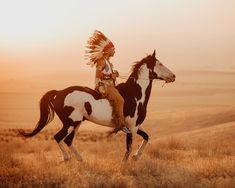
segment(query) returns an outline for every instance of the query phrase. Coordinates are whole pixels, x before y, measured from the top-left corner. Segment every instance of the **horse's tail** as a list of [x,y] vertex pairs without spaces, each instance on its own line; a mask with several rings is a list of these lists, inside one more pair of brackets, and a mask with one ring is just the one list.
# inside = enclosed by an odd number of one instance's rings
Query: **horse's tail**
[[40,118],[36,126],[32,132],[27,132],[23,130],[19,130],[19,134],[22,136],[27,137],[31,137],[35,135],[41,131],[45,126],[53,120],[54,116],[54,111],[53,100],[56,95],[59,92],[55,90],[50,90],[52,91],[49,91],[41,98],[40,103]]

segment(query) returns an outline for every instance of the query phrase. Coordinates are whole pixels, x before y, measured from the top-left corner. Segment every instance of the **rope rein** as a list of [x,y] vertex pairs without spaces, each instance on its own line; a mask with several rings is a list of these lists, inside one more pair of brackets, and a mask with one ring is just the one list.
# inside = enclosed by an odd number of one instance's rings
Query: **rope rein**
[[[126,80],[129,78],[134,78],[136,77],[123,76],[119,75],[119,77],[118,78]],[[138,79],[143,80],[156,80],[154,79],[142,78],[138,78]]]
[[[118,78],[120,79],[127,80],[129,78],[134,78],[135,80],[135,77],[132,77],[121,75],[120,74]],[[156,79],[151,79],[143,78],[139,78],[137,79],[146,80],[151,80],[156,81]],[[162,86],[162,88],[165,86],[166,82],[164,82]]]

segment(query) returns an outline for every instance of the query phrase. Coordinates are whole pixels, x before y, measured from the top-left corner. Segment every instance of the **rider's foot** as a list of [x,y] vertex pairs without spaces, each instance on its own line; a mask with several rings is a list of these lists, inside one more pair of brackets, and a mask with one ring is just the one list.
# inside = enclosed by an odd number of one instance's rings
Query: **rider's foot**
[[122,130],[124,133],[131,133],[129,128],[125,127],[123,127]]

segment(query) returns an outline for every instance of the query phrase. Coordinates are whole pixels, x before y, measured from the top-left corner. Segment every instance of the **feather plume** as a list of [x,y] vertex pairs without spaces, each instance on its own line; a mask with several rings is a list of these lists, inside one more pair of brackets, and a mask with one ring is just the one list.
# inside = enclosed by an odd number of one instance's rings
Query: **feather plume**
[[92,67],[96,64],[97,61],[104,57],[104,54],[109,55],[110,51],[111,48],[115,48],[112,42],[101,32],[97,30],[95,30],[92,36],[91,36],[87,42],[87,47],[86,45],[87,50],[85,52],[85,60],[86,58],[89,62],[86,64],[89,65]]

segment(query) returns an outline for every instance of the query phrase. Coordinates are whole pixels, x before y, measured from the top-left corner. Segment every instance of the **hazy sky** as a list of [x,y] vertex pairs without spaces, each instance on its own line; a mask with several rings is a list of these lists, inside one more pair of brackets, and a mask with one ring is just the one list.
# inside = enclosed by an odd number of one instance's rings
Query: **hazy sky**
[[39,74],[51,72],[72,71],[84,71],[90,69],[85,63],[84,58],[84,54],[86,42],[95,29],[103,31],[113,42],[116,48],[116,53],[114,58],[112,59],[117,69],[121,72],[126,72],[129,68],[132,62],[139,60],[155,49],[160,60],[171,69],[205,69],[222,70],[235,69],[235,0],[229,0],[120,0],[116,1],[104,0],[79,0],[75,1],[45,0],[14,0],[2,1],[0,3],[0,79],[8,78],[30,74]]

